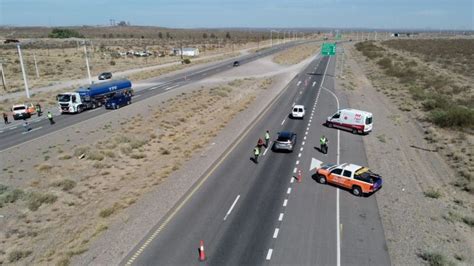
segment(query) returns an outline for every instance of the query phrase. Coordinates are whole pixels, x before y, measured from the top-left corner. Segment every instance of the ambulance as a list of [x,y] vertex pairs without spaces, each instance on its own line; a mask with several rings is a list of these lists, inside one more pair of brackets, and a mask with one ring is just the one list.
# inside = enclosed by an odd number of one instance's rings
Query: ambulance
[[372,113],[355,109],[343,109],[339,110],[331,116],[327,118],[326,122],[326,126],[330,127],[330,128],[334,127],[349,130],[353,132],[351,133],[358,134],[367,134],[372,131],[373,123],[373,118]]

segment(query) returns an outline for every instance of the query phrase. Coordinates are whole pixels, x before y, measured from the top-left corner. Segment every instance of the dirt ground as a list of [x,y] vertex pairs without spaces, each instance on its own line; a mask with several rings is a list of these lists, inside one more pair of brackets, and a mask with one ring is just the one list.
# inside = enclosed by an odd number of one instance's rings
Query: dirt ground
[[[401,101],[377,87],[366,77],[378,75],[366,59],[356,50],[352,44],[344,45],[345,54],[343,75],[337,82],[337,86],[348,98],[351,107],[369,111],[374,114],[374,131],[364,139],[370,167],[383,176],[384,182],[383,188],[376,195],[391,259],[393,265],[411,265],[425,263],[432,265],[447,265],[451,264],[472,265],[474,261],[474,249],[473,216],[474,202],[472,194],[451,185],[456,179],[456,170],[451,167],[443,153],[438,149],[438,145],[427,138],[426,131],[432,130],[432,124],[418,121],[416,113],[407,111],[400,107]],[[338,75],[341,66],[339,61]]]
[[[185,92],[153,97],[144,101],[81,123],[28,144],[27,155],[23,146],[4,151],[0,155],[2,166],[0,193],[0,264],[68,264],[73,256],[87,252],[91,244],[103,234],[122,212],[132,206],[146,194],[158,187],[173,173],[180,169],[192,156],[209,150],[209,141],[217,136],[236,115],[244,111],[254,102],[258,95],[275,86],[272,75],[283,72],[283,68],[271,63],[271,59],[263,59],[261,64],[274,67],[270,74],[250,72],[243,67],[236,70],[232,77],[216,78],[201,82]],[[286,77],[302,66],[286,67]],[[277,85],[281,88],[285,85],[280,81]]]
[[291,65],[299,63],[305,59],[309,56],[314,54],[318,52],[320,50],[321,44],[319,43],[310,43],[308,44],[302,45],[290,48],[285,51],[274,57],[274,62],[279,64],[286,65]]

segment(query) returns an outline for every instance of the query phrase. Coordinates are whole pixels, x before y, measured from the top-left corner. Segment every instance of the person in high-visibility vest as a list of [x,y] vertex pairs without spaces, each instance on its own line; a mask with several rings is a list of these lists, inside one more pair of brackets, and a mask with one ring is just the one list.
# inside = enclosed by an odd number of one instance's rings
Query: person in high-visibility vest
[[327,138],[323,135],[320,139],[320,148],[321,152],[324,152],[322,153],[327,154],[328,146],[327,144],[328,142]]
[[53,117],[50,111],[48,111],[47,118],[48,116],[48,120],[49,120],[51,125],[55,124],[54,119],[53,121]]
[[257,145],[254,149],[254,162],[257,163],[258,163],[258,159],[260,152],[260,150]]
[[265,147],[268,148],[270,137],[269,131],[267,130],[265,134]]

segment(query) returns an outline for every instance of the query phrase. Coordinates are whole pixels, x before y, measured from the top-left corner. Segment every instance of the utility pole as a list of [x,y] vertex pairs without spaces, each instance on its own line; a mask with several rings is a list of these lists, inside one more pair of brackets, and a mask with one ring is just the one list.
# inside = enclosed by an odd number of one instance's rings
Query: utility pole
[[33,53],[34,61],[36,72],[36,77],[39,78],[39,73],[38,69],[37,62],[36,58],[35,53]]
[[0,61],[0,70],[2,73],[2,83],[5,91],[7,91],[6,82],[5,74],[4,73],[3,65]]
[[19,55],[20,63],[22,71],[24,82],[25,87],[26,95],[29,100],[30,97],[29,90],[27,81],[26,74],[23,62],[23,60],[21,52],[20,44],[17,44],[17,47]]
[[84,40],[84,51],[86,63],[86,66],[89,80],[89,84],[92,84],[92,80],[90,72],[89,62],[88,59],[86,46],[86,42]]

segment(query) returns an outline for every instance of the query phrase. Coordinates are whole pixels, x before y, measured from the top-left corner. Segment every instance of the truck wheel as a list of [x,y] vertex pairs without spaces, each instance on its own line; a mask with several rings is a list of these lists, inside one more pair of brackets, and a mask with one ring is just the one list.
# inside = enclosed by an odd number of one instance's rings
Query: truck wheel
[[322,184],[325,184],[326,182],[326,177],[322,175],[318,175],[318,182]]
[[93,103],[92,104],[92,109],[95,109],[97,107],[95,102]]
[[352,189],[352,194],[356,196],[362,196],[362,191],[360,187],[358,186],[354,186]]
[[327,126],[330,128],[333,128],[333,124],[329,122],[327,122]]
[[130,105],[131,103],[130,99],[128,102],[127,100],[127,105]]
[[352,133],[355,134],[359,133],[358,132],[357,129],[353,128],[355,129],[352,129]]

